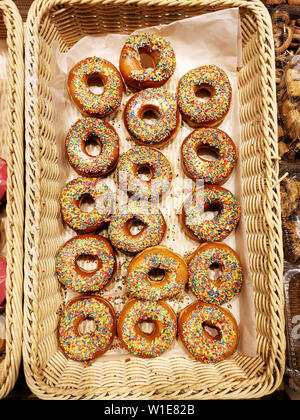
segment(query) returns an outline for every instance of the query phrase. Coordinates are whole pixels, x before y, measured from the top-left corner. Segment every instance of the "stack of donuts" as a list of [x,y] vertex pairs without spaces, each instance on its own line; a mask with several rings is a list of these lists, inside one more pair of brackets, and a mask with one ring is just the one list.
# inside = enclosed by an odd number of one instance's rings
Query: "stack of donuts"
[[[148,33],[130,35],[120,52],[119,69],[103,58],[91,57],[80,61],[69,71],[68,86],[71,99],[83,116],[70,127],[65,140],[65,149],[67,160],[78,175],[63,187],[60,204],[63,221],[76,235],[65,243],[57,253],[56,272],[60,283],[78,294],[61,309],[58,327],[58,339],[62,350],[67,357],[78,361],[89,362],[108,351],[116,337],[127,352],[139,357],[150,358],[159,356],[170,349],[177,337],[190,356],[205,363],[217,362],[231,355],[238,344],[238,327],[233,315],[221,306],[234,298],[240,291],[243,277],[241,264],[237,253],[222,242],[237,226],[240,216],[240,204],[232,193],[221,186],[230,176],[235,166],[237,155],[235,145],[229,135],[217,128],[229,111],[232,93],[229,78],[223,70],[215,65],[200,66],[187,72],[179,81],[176,95],[171,94],[163,85],[174,75],[176,64],[175,53],[170,43],[160,36]],[[182,125],[182,120],[194,130],[186,137],[181,146],[181,160],[184,173],[194,181],[195,187],[187,200],[183,203],[180,222],[185,233],[201,244],[192,254],[184,258],[161,244],[167,229],[166,221],[157,204],[170,187],[173,176],[171,164],[159,148],[174,140]],[[116,255],[119,251],[130,258],[125,281],[127,300],[119,314],[102,294],[118,270]],[[123,120],[133,146],[120,156],[120,139],[115,127],[105,120],[119,109],[125,92],[134,89],[124,108]],[[184,293],[187,287],[196,299],[177,315],[167,301]],[[104,180],[113,172],[117,186],[129,196],[128,203],[116,207],[113,193]],[[87,271],[78,262],[83,255],[95,261],[97,268]],[[95,157],[88,153],[87,144],[92,139],[97,142],[101,151]],[[152,57],[154,69],[144,68],[141,57],[144,52]],[[92,212],[82,211],[82,203],[87,196],[92,198],[94,205]],[[92,93],[90,86],[98,78],[103,86],[103,94]],[[214,153],[217,157],[216,161],[205,160],[199,153],[204,150]],[[203,219],[204,213],[213,207],[219,214],[212,220]],[[196,94],[203,89],[211,95],[207,102],[202,102]],[[82,331],[83,320],[93,320],[93,331]],[[214,267],[219,267],[220,274],[217,280],[211,280],[209,272]],[[139,170],[146,167],[151,179],[144,180],[139,175]],[[133,234],[132,228],[138,221],[143,227]],[[154,122],[146,120],[149,114],[156,116]],[[159,281],[152,276],[154,272],[162,274]],[[104,228],[108,228],[106,236],[98,234]]]

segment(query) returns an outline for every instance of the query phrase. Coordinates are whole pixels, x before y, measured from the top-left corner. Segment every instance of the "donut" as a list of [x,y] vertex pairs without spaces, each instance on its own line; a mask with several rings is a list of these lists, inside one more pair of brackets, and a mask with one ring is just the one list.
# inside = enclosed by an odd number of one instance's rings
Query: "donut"
[[[152,302],[135,299],[130,299],[125,305],[118,320],[117,329],[118,337],[126,350],[138,357],[147,358],[153,358],[159,356],[170,348],[176,337],[177,331],[177,316],[168,304],[163,301]],[[151,322],[154,328],[151,332],[144,332],[141,327],[142,322]]]
[[[148,33],[143,33],[139,34],[134,34],[129,37],[125,43],[120,54],[119,65],[120,71],[126,84],[136,89],[155,88],[159,87],[166,83],[173,74],[176,66],[176,60],[174,51],[170,43],[165,39],[157,35]],[[148,55],[153,59],[154,69],[144,68],[141,56],[143,53]]]
[[[228,357],[233,353],[237,346],[239,337],[237,322],[231,313],[227,310],[217,305],[208,304],[197,301],[189,305],[180,312],[178,320],[178,335],[184,346],[194,359],[204,363],[216,363]],[[210,333],[209,328],[212,329]]]
[[[71,127],[65,139],[65,149],[67,160],[76,172],[80,175],[90,177],[96,177],[105,175],[111,172],[115,167],[117,163],[119,155],[119,137],[115,130],[110,124],[99,119],[89,117],[85,117],[76,121]],[[100,152],[95,156],[89,154],[86,149],[87,143],[93,138],[100,148]]]
[[[101,290],[112,278],[116,269],[116,260],[114,252],[108,240],[100,235],[90,234],[84,234],[73,238],[66,242],[56,255],[56,271],[59,281],[67,287],[79,293],[94,292]],[[96,261],[97,265],[94,270],[88,271],[78,265],[77,259],[82,256],[85,256]]]
[[[175,96],[171,94],[163,88],[149,88],[134,94],[126,103],[123,116],[125,126],[130,136],[137,144],[151,146],[161,147],[173,139],[176,135],[180,127],[181,121],[180,114],[178,110]],[[155,116],[154,121],[146,119],[147,113],[151,113]]]
[[[103,58],[95,57],[89,57],[82,60],[73,67],[69,73],[68,78],[68,88],[71,99],[75,105],[83,115],[95,117],[105,117],[118,109],[121,103],[123,92],[123,83],[122,78],[117,68],[111,63]],[[103,85],[103,93],[99,94],[93,93],[90,88],[89,83],[92,81],[101,82]]]
[[[205,65],[191,70],[182,77],[179,82],[177,92],[178,107],[184,120],[192,127],[207,126],[211,127],[220,124],[227,114],[230,106],[232,91],[229,79],[225,72],[216,65]],[[204,102],[196,96],[199,91],[205,91],[210,95],[208,101]]]
[[[166,223],[163,215],[159,209],[146,201],[130,201],[129,203],[118,207],[118,209],[112,216],[109,224],[108,235],[111,242],[114,247],[125,253],[132,254],[138,253],[149,247],[157,245],[162,241],[166,230]],[[132,229],[136,223],[143,225],[141,229],[138,233],[132,233]]]
[[[58,338],[60,347],[67,358],[82,362],[88,362],[98,357],[106,352],[109,348],[115,336],[116,328],[116,317],[113,309],[109,302],[98,296],[92,296],[88,295],[77,297],[68,302],[61,312],[58,327]],[[80,324],[85,320],[89,320],[94,322],[95,328],[91,331],[83,333],[80,330]]]
[[[206,303],[221,305],[233,299],[240,292],[243,278],[243,273],[241,263],[239,258],[235,251],[225,244],[219,243],[206,243],[199,246],[197,250],[187,259],[189,280],[189,287],[199,300]],[[220,269],[220,276],[215,280],[211,279],[209,269],[216,266]]]
[[[173,174],[171,166],[168,160],[159,150],[136,145],[125,153],[120,157],[116,171],[117,182],[119,187],[130,195],[134,195],[136,198],[147,199],[155,201],[167,191],[171,183]],[[139,171],[145,169],[150,173],[150,179],[142,179],[139,175]]]
[[7,189],[7,164],[5,160],[1,158],[0,159],[0,204],[2,204],[5,200],[6,193]]
[[[203,182],[209,184],[223,184],[230,176],[234,168],[237,158],[236,148],[231,138],[222,130],[214,128],[198,128],[185,138],[182,144],[181,149],[182,166],[184,171],[187,176],[193,179],[203,179]],[[207,151],[215,153],[217,158],[214,162],[201,157],[200,151]]]
[[[111,192],[105,184],[98,179],[78,177],[68,182],[62,191],[60,201],[62,217],[66,224],[72,229],[79,233],[86,233],[93,232],[101,228],[105,223],[109,221],[112,212],[113,200]],[[94,208],[91,212],[86,212],[81,209],[82,202],[87,197],[92,199],[94,203]]]
[[4,257],[0,257],[0,313],[4,310],[6,298],[6,282],[7,264],[6,260]]
[[[155,246],[144,250],[133,258],[128,268],[125,283],[130,295],[138,299],[154,301],[165,299],[170,299],[181,293],[184,289],[188,279],[187,263],[177,254],[163,246]],[[149,273],[158,269],[163,271],[163,278],[159,281],[152,280]]]
[[[229,191],[223,187],[212,185],[205,185],[204,187],[195,189],[183,205],[181,216],[181,221],[185,232],[193,239],[203,242],[220,242],[228,236],[236,227],[239,221],[241,212],[241,208],[239,203],[235,196]],[[207,220],[203,218],[203,213],[210,210],[217,210],[218,214],[211,220]]]

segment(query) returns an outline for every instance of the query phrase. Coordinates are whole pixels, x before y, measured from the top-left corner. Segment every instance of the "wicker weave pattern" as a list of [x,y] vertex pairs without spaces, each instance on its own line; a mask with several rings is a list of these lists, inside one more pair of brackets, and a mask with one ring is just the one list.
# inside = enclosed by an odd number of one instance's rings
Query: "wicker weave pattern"
[[[263,5],[257,1],[134,1],[58,0],[46,1],[36,0],[29,12],[26,37],[26,162],[27,176],[25,242],[24,368],[28,385],[37,396],[44,399],[114,399],[141,399],[256,398],[271,392],[279,386],[283,374],[285,345],[283,319],[282,263],[277,141],[276,109],[273,46],[270,19]],[[62,51],[66,51],[84,35],[106,32],[130,32],[138,28],[170,22],[208,12],[239,6],[241,16],[244,65],[239,75],[239,86],[241,110],[243,192],[244,196],[251,270],[254,283],[254,298],[257,333],[257,358],[251,358],[239,353],[216,365],[204,365],[185,358],[120,361],[96,361],[92,366],[84,368],[79,364],[65,358],[57,348],[56,329],[58,318],[57,313],[62,301],[61,293],[55,274],[55,254],[60,245],[59,204],[57,154],[52,123],[51,95],[47,83],[51,80],[50,49],[52,40],[58,40]]]
[[22,302],[23,294],[23,265],[24,193],[24,162],[23,135],[24,125],[23,121],[24,105],[24,71],[23,48],[23,23],[14,2],[9,0],[2,0],[0,4],[0,9],[6,31],[0,33],[5,33],[8,50],[8,66],[7,75],[8,79],[7,116],[7,141],[6,145],[7,149],[8,180],[7,185],[7,202],[6,206],[7,220],[6,238],[7,242],[7,269],[6,292],[6,352],[5,357],[0,363],[0,398],[5,397],[13,387],[17,378],[21,361],[23,314]]

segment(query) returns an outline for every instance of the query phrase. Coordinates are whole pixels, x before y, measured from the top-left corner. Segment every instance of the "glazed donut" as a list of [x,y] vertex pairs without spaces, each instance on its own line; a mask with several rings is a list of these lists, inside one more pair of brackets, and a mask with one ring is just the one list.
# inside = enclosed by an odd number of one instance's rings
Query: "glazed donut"
[[[177,106],[175,97],[163,88],[146,89],[133,95],[126,104],[123,117],[125,126],[131,137],[137,144],[160,147],[173,139],[176,135],[180,127],[181,119]],[[153,123],[148,122],[146,118],[147,112],[150,112],[157,117]]]
[[[108,123],[95,118],[86,117],[80,119],[72,125],[66,137],[65,144],[65,149],[67,160],[76,172],[82,176],[95,177],[106,175],[114,169],[117,163],[119,155],[119,138],[114,128]],[[96,143],[100,146],[100,153],[95,156],[90,155],[86,149],[87,142],[92,139],[95,139]]]
[[[203,302],[213,304],[222,305],[235,297],[240,292],[243,276],[242,266],[238,255],[227,245],[220,243],[206,243],[199,246],[195,252],[187,258],[189,279],[189,286],[198,299]],[[220,275],[216,280],[212,280],[209,276],[209,269],[217,265],[220,270]]]
[[[155,246],[144,250],[133,258],[128,268],[125,283],[127,287],[129,294],[136,298],[146,300],[155,301],[163,299],[169,299],[176,296],[181,293],[184,289],[188,279],[187,263],[177,254],[163,246]],[[156,269],[163,270],[163,279],[159,281],[152,280],[150,276],[151,271]]]
[[[155,88],[159,87],[166,83],[173,74],[176,66],[176,60],[174,51],[170,43],[165,39],[157,35],[153,34],[142,33],[142,34],[131,35],[127,40],[121,51],[119,63],[119,67],[126,84],[136,89]],[[144,69],[141,59],[142,53],[150,55],[154,64],[154,69]]]
[[[182,166],[186,175],[193,179],[203,179],[203,182],[209,184],[222,184],[228,179],[232,172],[236,163],[237,155],[235,146],[232,140],[226,133],[219,129],[211,128],[198,128],[186,137],[181,147]],[[205,150],[212,151],[217,155],[217,159],[214,161],[210,161],[201,157],[200,152]]]
[[[187,350],[195,359],[205,363],[213,363],[218,362],[228,357],[233,353],[237,346],[239,336],[237,322],[231,313],[227,310],[219,306],[196,301],[185,308],[180,312],[178,323],[178,334],[183,344]],[[217,331],[216,337],[208,331],[207,327]]]
[[[59,281],[67,287],[72,289],[80,293],[95,292],[100,290],[109,283],[115,273],[116,267],[116,260],[114,252],[108,240],[100,235],[89,234],[80,235],[69,240],[64,245],[59,251],[56,257],[56,271]],[[88,271],[78,265],[77,259],[82,256],[86,256],[96,261],[97,265],[96,270]]]
[[[115,66],[107,60],[97,57],[89,57],[82,60],[73,67],[69,73],[68,80],[68,88],[71,99],[82,114],[87,116],[98,117],[105,117],[118,109],[121,103],[123,92],[123,83],[121,75]],[[102,82],[104,89],[102,94],[95,94],[90,90],[89,81],[95,80],[98,82]]]
[[4,308],[4,306],[6,298],[6,282],[7,264],[6,260],[4,257],[0,257],[0,313],[2,312],[2,308]]
[[7,165],[5,160],[1,158],[0,159],[0,205],[5,199],[6,192],[7,188]]
[[[117,330],[118,336],[124,346],[130,353],[143,358],[153,358],[159,356],[169,349],[176,337],[177,331],[177,317],[169,305],[163,301],[153,302],[134,299],[130,299],[125,305],[118,320]],[[144,322],[150,322],[155,326],[151,333],[144,332],[139,325]]]
[[[58,327],[58,338],[60,346],[64,354],[69,358],[78,361],[87,362],[98,357],[106,352],[109,348],[115,336],[116,328],[116,317],[113,309],[109,302],[99,296],[80,296],[70,300],[61,312]],[[93,320],[95,325],[95,330],[84,334],[80,330],[80,323],[85,320]]]
[[[101,228],[105,223],[109,221],[112,212],[113,204],[113,200],[111,192],[105,184],[98,179],[78,177],[78,178],[72,180],[63,188],[60,201],[62,217],[66,224],[72,229],[79,233],[84,233],[93,232]],[[90,197],[94,202],[94,209],[90,212],[83,211],[80,207],[85,197]]]
[[[229,79],[225,72],[220,68],[215,65],[204,65],[189,71],[179,81],[177,94],[178,106],[184,120],[192,127],[207,126],[215,126],[221,123],[229,111],[231,100],[232,91]],[[208,92],[210,96],[208,102],[202,102],[196,93],[203,90]]]
[[[163,239],[166,229],[166,223],[164,217],[159,209],[155,207],[146,201],[130,201],[128,204],[120,206],[116,212],[112,215],[108,230],[109,238],[114,247],[125,253],[134,254],[140,252],[148,247],[158,245]],[[134,234],[130,231],[136,222],[142,224],[142,228],[138,233]]]
[[[181,219],[185,232],[191,237],[201,242],[219,242],[226,238],[236,227],[239,221],[241,210],[239,202],[231,192],[224,188],[218,186],[206,185],[202,188],[196,188],[183,205]],[[203,219],[203,213],[211,209],[216,209],[219,213],[211,220],[207,220]]]
[[[157,201],[168,189],[172,180],[172,168],[167,158],[157,149],[140,146],[134,146],[120,157],[116,171],[117,182],[119,187],[130,195],[134,195],[139,198]],[[150,173],[150,179],[146,180],[139,178],[139,171],[145,167]]]

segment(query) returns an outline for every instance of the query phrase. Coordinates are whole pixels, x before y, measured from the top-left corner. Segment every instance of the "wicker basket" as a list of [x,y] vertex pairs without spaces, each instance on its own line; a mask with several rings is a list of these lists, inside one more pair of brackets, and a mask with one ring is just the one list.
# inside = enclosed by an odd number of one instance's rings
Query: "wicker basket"
[[16,6],[12,0],[2,0],[0,4],[0,38],[6,41],[7,68],[4,85],[1,85],[1,99],[0,103],[1,121],[1,155],[7,160],[8,170],[6,215],[4,220],[5,228],[6,253],[7,265],[5,318],[6,316],[6,345],[5,356],[0,362],[0,398],[4,398],[14,386],[19,372],[22,350],[22,337],[23,315],[22,305],[23,295],[23,242],[24,220],[24,157],[23,137],[24,125],[24,78],[23,39],[23,23]]
[[[257,398],[272,392],[280,385],[285,365],[285,348],[282,273],[282,254],[278,168],[276,105],[272,31],[269,15],[260,1],[224,1],[110,0],[38,0],[33,3],[28,15],[26,37],[26,166],[27,172],[25,246],[24,366],[27,383],[32,391],[41,399],[234,399]],[[257,356],[253,357],[237,352],[232,357],[214,365],[205,365],[187,358],[159,358],[152,360],[98,360],[88,367],[66,359],[58,349],[56,333],[58,318],[57,312],[62,300],[60,289],[55,273],[55,254],[60,245],[58,187],[59,172],[56,159],[57,154],[50,94],[48,83],[51,79],[50,50],[53,40],[58,40],[62,51],[67,51],[77,41],[86,35],[107,32],[129,33],[139,28],[165,23],[209,12],[239,6],[242,28],[244,66],[239,72],[240,115],[242,136],[241,155],[246,224],[251,271],[254,287],[254,301],[257,337]]]

